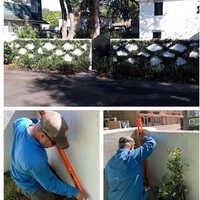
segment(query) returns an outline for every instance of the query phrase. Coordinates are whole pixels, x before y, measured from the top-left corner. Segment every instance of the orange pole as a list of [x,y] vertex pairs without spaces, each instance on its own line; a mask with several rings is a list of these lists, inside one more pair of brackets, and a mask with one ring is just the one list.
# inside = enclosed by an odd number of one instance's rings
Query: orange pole
[[[142,121],[140,117],[138,116],[136,119],[137,129],[138,127],[138,132],[140,137],[139,138],[140,145],[143,145],[144,143],[144,138],[143,140],[144,133],[142,125]],[[144,185],[147,187],[149,187],[149,183],[148,172],[148,165],[147,160],[144,160],[143,165],[143,171]]]
[[[74,170],[71,164],[69,158],[68,160],[68,156],[65,153],[63,149],[60,149],[60,148],[56,146],[57,152],[58,152],[65,167],[71,177],[75,187],[79,189],[80,192],[84,193],[84,190]],[[45,115],[45,111],[41,110],[39,111],[38,111],[41,117]]]
[[56,148],[58,152],[65,167],[72,179],[75,186],[76,187],[78,188],[80,192],[84,193],[84,190],[74,170],[69,160],[67,155],[65,154],[64,150],[59,148],[59,147],[56,146]]

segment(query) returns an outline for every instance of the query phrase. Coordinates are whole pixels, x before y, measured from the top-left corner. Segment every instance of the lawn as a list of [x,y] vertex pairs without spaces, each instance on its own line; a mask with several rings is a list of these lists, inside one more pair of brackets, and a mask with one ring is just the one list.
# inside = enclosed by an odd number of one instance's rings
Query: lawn
[[18,193],[17,193],[16,189],[16,185],[15,184],[12,180],[10,176],[9,172],[8,172],[4,174],[4,200],[27,200],[29,199],[24,196]]
[[[18,193],[17,190],[15,183],[13,181],[10,176],[9,172],[5,172],[7,173],[4,173],[4,200],[30,200],[23,195]],[[75,198],[67,198],[60,196],[56,196],[55,199],[58,200],[75,200]]]

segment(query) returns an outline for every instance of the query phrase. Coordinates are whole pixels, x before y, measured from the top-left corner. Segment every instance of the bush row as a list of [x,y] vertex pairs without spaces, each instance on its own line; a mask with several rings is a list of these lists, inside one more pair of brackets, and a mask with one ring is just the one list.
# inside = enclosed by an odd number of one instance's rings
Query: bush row
[[15,40],[11,42],[4,42],[4,64],[8,64],[12,63],[24,68],[35,70],[44,71],[49,71],[53,70],[60,71],[67,71],[72,70],[72,71],[89,69],[90,61],[90,40],[45,40],[36,39],[32,40]]
[[[133,40],[111,40],[110,49],[108,55],[100,59],[93,56],[94,60],[93,61],[95,68],[102,72],[117,78],[132,78],[152,80],[184,82],[198,83],[199,77],[199,56],[198,41],[180,40],[153,40],[149,41]],[[163,56],[163,53],[167,54],[169,56]]]

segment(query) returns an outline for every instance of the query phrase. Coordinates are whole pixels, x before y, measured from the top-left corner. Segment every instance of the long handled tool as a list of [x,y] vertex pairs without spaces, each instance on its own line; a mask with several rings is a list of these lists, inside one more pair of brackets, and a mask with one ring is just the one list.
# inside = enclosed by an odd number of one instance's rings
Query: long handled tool
[[[144,143],[144,137],[143,139],[144,133],[142,125],[142,121],[140,117],[138,116],[136,119],[137,128],[138,128],[139,137],[139,141],[140,145],[143,145]],[[148,172],[148,165],[147,160],[144,160],[143,165],[143,171],[144,185],[145,187],[149,187],[149,183]]]
[[[57,151],[60,156],[63,163],[66,169],[71,177],[74,184],[76,188],[78,188],[79,191],[83,193],[84,193],[84,190],[74,170],[69,159],[68,160],[68,156],[65,153],[63,149],[60,149],[60,148],[56,146]],[[45,111],[38,111],[41,117],[45,115]]]
[[68,156],[65,153],[63,149],[60,149],[60,148],[56,146],[56,148],[58,152],[65,167],[71,177],[76,188],[78,188],[80,192],[84,193],[84,190],[74,170],[71,164],[69,158],[68,160]]

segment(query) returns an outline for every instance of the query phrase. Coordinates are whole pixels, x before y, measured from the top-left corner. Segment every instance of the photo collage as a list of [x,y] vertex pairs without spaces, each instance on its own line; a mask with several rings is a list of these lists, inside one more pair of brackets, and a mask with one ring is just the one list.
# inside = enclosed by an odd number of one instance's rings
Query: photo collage
[[188,200],[199,200],[199,182],[200,138],[199,126],[200,122],[199,91],[199,62],[200,0],[194,0],[9,0],[3,0],[0,9],[2,14],[1,25],[2,36],[1,63],[1,102],[0,125],[2,134],[1,175],[2,175],[0,200]]

